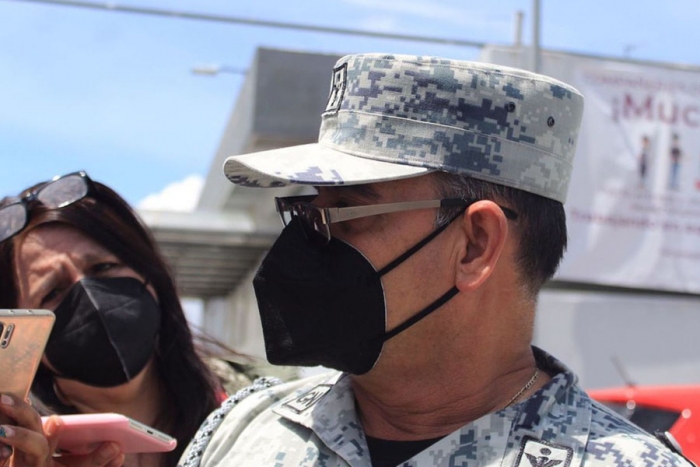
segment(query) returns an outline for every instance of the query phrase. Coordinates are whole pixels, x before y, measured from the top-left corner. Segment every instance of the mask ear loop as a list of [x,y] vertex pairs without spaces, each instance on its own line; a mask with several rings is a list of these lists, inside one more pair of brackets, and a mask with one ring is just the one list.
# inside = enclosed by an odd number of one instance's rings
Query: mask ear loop
[[150,294],[151,292],[148,288],[149,285],[153,285],[153,297],[160,308],[160,301],[155,286],[150,279],[146,278],[142,284],[143,286],[145,291]]
[[[160,346],[160,327],[158,333],[155,338],[156,342],[154,348],[153,354],[156,358],[156,363],[162,358]],[[148,286],[153,284],[147,277],[143,283],[144,290],[150,294],[150,291],[148,290]],[[160,308],[160,302],[157,297],[158,297],[157,291],[154,298]],[[161,319],[161,327],[162,325],[162,317]],[[155,286],[154,289],[155,291]]]
[[57,383],[55,376],[52,376],[52,385],[54,393],[59,401],[64,405],[69,407],[73,407],[73,406],[65,395],[60,388]]
[[[380,342],[384,342],[402,332],[424,318],[443,305],[460,292],[455,285],[444,294],[426,308],[422,310],[394,328],[379,337]],[[461,210],[447,222],[438,228],[403,254],[378,271],[379,277],[392,270],[446,229],[454,221],[463,215],[467,207]]]
[[441,233],[458,218],[462,216],[466,209],[466,207],[461,210],[447,222],[443,224],[422,240],[409,249],[380,270],[378,271],[378,275],[382,276],[389,272],[399,265],[432,240]]
[[386,341],[410,327],[446,303],[460,291],[457,287],[454,286],[444,294],[437,300],[428,307],[405,321],[393,329],[385,333],[381,338],[382,342]]

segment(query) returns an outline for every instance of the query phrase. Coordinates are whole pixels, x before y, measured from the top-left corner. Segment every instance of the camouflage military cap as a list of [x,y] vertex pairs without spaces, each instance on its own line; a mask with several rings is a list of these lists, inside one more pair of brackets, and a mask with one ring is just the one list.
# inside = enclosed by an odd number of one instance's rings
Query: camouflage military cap
[[233,183],[258,187],[274,187],[288,184],[331,185],[372,183],[412,177],[434,171],[456,173],[520,189],[563,202],[566,196],[583,108],[583,97],[576,89],[552,78],[517,69],[483,63],[462,61],[433,57],[378,54],[360,54],[342,57],[333,69],[329,97],[322,119],[318,143],[229,157],[224,164],[224,172]]

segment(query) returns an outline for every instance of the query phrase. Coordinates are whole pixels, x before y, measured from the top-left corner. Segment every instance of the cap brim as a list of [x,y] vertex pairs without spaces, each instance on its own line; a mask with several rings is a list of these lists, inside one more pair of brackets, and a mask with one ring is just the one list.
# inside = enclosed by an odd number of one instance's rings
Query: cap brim
[[427,168],[375,160],[349,154],[315,143],[228,157],[224,164],[224,172],[228,179],[236,184],[254,187],[277,187],[289,184],[318,185],[350,185],[382,182],[418,176],[433,171]]

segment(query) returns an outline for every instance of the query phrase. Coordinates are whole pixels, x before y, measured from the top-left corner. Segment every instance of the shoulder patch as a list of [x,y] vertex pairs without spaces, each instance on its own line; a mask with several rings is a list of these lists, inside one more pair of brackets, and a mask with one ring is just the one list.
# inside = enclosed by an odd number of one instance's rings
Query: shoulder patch
[[297,398],[283,404],[283,407],[288,408],[298,414],[308,409],[313,406],[324,396],[329,392],[333,385],[322,384],[315,387]]
[[529,436],[525,436],[522,441],[520,451],[515,467],[569,467],[573,456],[573,449],[568,447],[552,445],[543,441],[537,440]]

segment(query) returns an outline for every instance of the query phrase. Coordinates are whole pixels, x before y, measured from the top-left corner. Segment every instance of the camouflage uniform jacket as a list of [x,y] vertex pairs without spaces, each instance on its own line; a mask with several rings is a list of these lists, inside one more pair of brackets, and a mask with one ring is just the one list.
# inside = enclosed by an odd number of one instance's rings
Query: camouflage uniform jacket
[[[405,467],[440,467],[508,466],[521,467],[686,466],[690,465],[652,436],[589,398],[577,384],[577,377],[559,362],[539,349],[534,349],[541,369],[552,375],[552,380],[528,399],[500,411],[486,415],[448,435],[401,465]],[[349,376],[334,372],[264,389],[245,396],[230,410],[214,433],[206,449],[196,446],[197,437],[184,454],[180,465],[196,465],[185,461],[194,456],[193,449],[202,452],[201,467],[267,466],[272,467],[371,467],[371,462],[362,427],[357,415]]]

